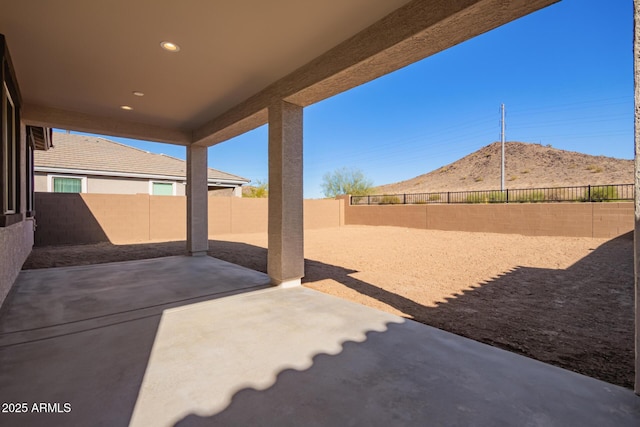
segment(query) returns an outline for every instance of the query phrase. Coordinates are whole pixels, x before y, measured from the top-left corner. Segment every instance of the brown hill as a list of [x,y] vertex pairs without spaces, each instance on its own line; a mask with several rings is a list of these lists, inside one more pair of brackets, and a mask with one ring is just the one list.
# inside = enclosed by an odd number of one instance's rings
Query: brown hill
[[[505,142],[505,188],[511,189],[608,184],[625,184],[634,182],[634,168],[633,161],[602,156],[595,156],[547,147],[537,144],[517,142]],[[495,142],[455,162],[430,172],[408,180],[376,187],[373,193],[380,194],[415,193],[447,191],[490,190],[500,189],[501,146],[500,142]]]

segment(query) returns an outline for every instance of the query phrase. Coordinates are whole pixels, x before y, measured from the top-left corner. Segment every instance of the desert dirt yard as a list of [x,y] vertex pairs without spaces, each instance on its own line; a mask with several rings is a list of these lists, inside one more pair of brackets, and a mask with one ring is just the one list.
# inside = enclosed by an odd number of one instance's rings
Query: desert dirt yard
[[[634,351],[633,239],[630,234],[611,239],[560,237],[531,237],[519,235],[421,230],[394,227],[347,226],[339,228],[305,231],[305,269],[304,286],[401,316],[548,363],[629,388],[633,387]],[[89,264],[185,254],[185,242],[164,242],[132,245],[101,244],[34,248],[23,269]],[[267,234],[217,235],[210,243],[210,256],[264,272],[267,264]]]

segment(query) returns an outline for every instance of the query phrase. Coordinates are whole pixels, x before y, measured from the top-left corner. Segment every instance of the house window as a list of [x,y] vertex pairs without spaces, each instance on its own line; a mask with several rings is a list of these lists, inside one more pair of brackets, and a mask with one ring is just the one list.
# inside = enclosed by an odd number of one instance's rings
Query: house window
[[17,125],[17,112],[10,93],[5,83],[3,83],[2,92],[2,136],[1,158],[2,182],[2,214],[12,214],[17,212],[17,154],[18,150]]
[[87,193],[87,177],[65,176],[60,176],[50,175],[48,178],[48,191],[58,193]]
[[168,195],[170,196],[175,195],[174,183],[161,182],[155,182],[151,181],[151,195]]

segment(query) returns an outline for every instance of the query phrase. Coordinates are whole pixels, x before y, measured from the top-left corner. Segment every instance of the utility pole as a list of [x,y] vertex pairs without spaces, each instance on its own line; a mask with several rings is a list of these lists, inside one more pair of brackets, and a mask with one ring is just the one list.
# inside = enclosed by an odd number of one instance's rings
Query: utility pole
[[501,104],[501,191],[505,191],[505,108],[504,104]]

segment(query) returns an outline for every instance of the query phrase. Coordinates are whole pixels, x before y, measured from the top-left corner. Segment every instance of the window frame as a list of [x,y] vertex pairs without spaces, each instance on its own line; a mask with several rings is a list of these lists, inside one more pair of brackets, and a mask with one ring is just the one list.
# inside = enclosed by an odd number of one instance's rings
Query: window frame
[[81,180],[81,193],[56,193],[58,194],[83,194],[87,193],[87,177],[85,176],[70,175],[52,174],[47,174],[47,192],[51,193],[55,193],[54,188],[54,179],[56,178],[73,179],[77,179]]
[[[0,227],[6,227],[23,221],[25,204],[23,186],[25,178],[25,166],[23,162],[23,156],[24,142],[22,133],[21,112],[22,101],[4,36],[0,33]],[[11,125],[8,131],[9,120]],[[10,105],[10,113],[7,105]]]
[[149,195],[156,195],[154,194],[153,193],[153,188],[154,184],[171,184],[172,188],[172,192],[171,196],[176,196],[177,192],[176,186],[176,182],[171,181],[155,180],[150,180],[149,183]]
[[[18,173],[20,168],[18,162],[19,140],[17,132],[17,112],[16,105],[12,97],[7,83],[3,80],[2,85],[2,106],[0,110],[2,113],[0,128],[1,132],[0,139],[1,137],[0,158],[2,162],[0,169],[2,172],[2,215],[10,215],[18,213],[19,209],[19,192],[17,187],[19,184]],[[11,107],[11,117],[9,117],[8,110],[9,104]],[[8,125],[11,120],[11,126]],[[11,135],[7,134],[11,131]]]
[[26,147],[25,157],[26,169],[26,185],[25,189],[26,193],[26,204],[25,208],[27,217],[31,218],[35,216],[35,187],[34,164],[34,155],[35,145],[30,137]]

